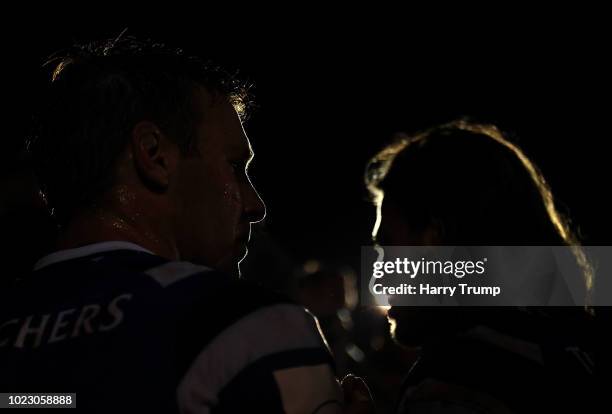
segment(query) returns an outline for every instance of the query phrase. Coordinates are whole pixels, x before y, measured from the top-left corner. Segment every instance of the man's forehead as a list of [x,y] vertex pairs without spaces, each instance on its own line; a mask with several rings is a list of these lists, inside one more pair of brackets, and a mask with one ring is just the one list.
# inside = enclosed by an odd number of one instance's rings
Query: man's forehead
[[251,160],[254,155],[253,149],[239,117],[231,103],[227,102],[223,102],[222,105],[224,106],[221,110],[225,113],[222,117],[224,126],[227,127],[226,134],[226,142],[228,150],[230,151],[232,156],[247,160]]
[[224,109],[230,114],[232,118],[236,118],[241,124],[242,116],[242,104],[238,102],[230,96],[227,95],[220,92],[211,91],[202,85],[197,85],[193,95],[195,106],[195,110],[200,112],[205,116],[211,107],[221,106]]
[[251,159],[253,156],[253,151],[250,143],[243,128],[241,120],[235,108],[228,98],[222,95],[216,95],[212,94],[202,87],[196,92],[197,105],[202,114],[201,119],[201,125],[205,134],[202,138],[207,146],[212,145],[223,148],[234,157],[238,157],[244,159]]

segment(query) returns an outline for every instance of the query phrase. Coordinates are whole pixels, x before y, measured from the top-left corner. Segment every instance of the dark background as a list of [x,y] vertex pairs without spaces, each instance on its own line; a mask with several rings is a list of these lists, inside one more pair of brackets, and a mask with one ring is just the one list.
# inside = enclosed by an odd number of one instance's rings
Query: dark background
[[188,20],[169,19],[165,24],[142,24],[143,18],[124,23],[110,23],[95,16],[63,21],[49,19],[44,23],[31,22],[18,33],[7,33],[2,66],[5,134],[10,170],[27,125],[42,77],[39,68],[47,55],[76,41],[113,37],[127,27],[130,34],[162,41],[237,69],[255,84],[256,109],[246,127],[257,155],[252,174],[269,210],[264,230],[298,260],[314,257],[333,258],[358,254],[357,247],[367,241],[374,214],[366,201],[361,179],[367,159],[397,131],[409,132],[463,115],[497,124],[510,134],[543,171],[561,205],[577,225],[586,244],[607,244],[610,240],[606,196],[611,168],[608,159],[608,121],[610,84],[605,31],[592,16],[570,11],[565,15],[547,13],[500,17],[443,20],[437,16],[423,22],[418,15],[366,14],[358,18],[340,14],[335,17],[305,11],[292,13],[288,19],[252,20],[248,26],[225,17]]

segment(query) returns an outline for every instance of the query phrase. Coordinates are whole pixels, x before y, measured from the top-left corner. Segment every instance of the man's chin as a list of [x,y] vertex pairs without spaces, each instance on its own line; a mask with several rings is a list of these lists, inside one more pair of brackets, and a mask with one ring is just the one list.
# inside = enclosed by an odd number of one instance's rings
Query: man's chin
[[216,270],[218,270],[226,274],[233,276],[239,276],[240,274],[240,270],[239,261],[235,260],[230,260],[232,261],[227,261],[219,264],[216,268]]
[[239,259],[237,260],[237,264],[240,265],[240,263],[244,260],[245,260],[248,255],[248,248],[245,244],[245,246],[241,248],[238,254]]
[[241,264],[247,256],[248,251],[245,246],[244,248],[242,248],[230,257],[228,257],[220,262],[215,268],[229,275],[236,276],[240,276],[240,266]]

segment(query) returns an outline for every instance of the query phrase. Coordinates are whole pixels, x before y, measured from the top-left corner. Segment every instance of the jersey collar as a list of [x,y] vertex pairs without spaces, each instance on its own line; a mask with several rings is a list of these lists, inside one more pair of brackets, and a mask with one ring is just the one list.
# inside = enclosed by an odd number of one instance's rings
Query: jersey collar
[[64,261],[99,253],[116,250],[133,250],[154,254],[154,253],[134,243],[125,241],[106,241],[104,242],[94,243],[76,248],[61,250],[45,256],[36,262],[33,269],[35,271],[52,264]]

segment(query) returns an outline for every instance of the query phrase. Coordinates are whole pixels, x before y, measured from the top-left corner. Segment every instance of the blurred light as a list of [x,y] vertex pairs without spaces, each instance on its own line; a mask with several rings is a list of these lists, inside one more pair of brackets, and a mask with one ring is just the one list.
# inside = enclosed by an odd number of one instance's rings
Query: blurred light
[[351,314],[348,309],[344,308],[341,309],[337,311],[337,315],[340,321],[342,326],[345,330],[350,331],[353,327],[353,323],[352,319]]
[[307,274],[312,274],[318,272],[320,269],[320,262],[316,260],[309,260],[304,263],[303,268],[304,272]]
[[341,275],[342,273],[345,294],[344,301],[346,307],[351,310],[355,309],[357,305],[359,300],[358,293],[356,275],[351,269],[347,268],[342,270]]
[[385,343],[385,338],[382,336],[376,336],[371,339],[370,344],[371,348],[376,351],[380,351],[384,347]]
[[351,343],[351,344],[347,345],[345,349],[347,353],[353,360],[357,362],[361,362],[365,359],[365,355],[361,349],[356,345]]

